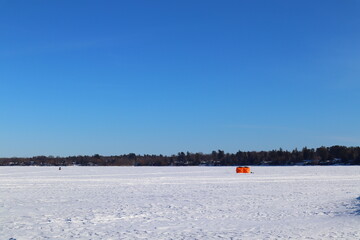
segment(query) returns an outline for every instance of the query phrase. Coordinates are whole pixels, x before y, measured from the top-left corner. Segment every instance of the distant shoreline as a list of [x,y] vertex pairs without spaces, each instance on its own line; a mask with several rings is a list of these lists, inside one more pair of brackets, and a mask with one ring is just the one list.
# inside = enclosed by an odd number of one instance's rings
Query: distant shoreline
[[296,149],[290,151],[281,149],[268,151],[239,151],[235,153],[227,153],[221,150],[213,151],[210,153],[200,153],[180,152],[171,156],[161,155],[139,155],[132,153],[122,155],[108,156],[102,156],[98,154],[90,156],[85,155],[64,157],[44,156],[38,156],[22,158],[23,157],[0,158],[0,166],[69,166],[73,165],[84,166],[225,166],[248,165],[268,166],[323,165],[360,165],[360,147],[349,147],[336,145],[329,147],[309,148],[305,147],[300,150]]

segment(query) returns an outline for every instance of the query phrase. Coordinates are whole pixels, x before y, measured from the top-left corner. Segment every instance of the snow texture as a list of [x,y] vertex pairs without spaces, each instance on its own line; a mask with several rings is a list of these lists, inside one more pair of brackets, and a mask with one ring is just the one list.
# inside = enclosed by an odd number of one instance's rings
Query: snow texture
[[235,167],[71,167],[53,167],[0,167],[0,239],[8,240],[53,239],[244,239],[360,239],[360,166],[252,167],[253,174],[235,174]]

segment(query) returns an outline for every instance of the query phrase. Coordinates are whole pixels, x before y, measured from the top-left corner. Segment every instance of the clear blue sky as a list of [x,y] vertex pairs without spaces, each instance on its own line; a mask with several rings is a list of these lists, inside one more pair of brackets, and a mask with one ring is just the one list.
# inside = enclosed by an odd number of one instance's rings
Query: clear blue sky
[[220,149],[230,152],[254,150],[288,149],[337,145],[360,146],[360,0],[291,1],[268,0],[202,1],[146,1],[71,1],[1,0],[0,5],[0,156],[66,155],[119,154],[133,152],[139,154],[175,154],[180,151],[205,152]]

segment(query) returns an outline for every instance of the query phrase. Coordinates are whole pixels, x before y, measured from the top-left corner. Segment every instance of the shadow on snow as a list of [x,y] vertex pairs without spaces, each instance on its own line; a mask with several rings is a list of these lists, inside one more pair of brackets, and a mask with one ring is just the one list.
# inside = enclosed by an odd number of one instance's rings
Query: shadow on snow
[[355,215],[359,215],[360,217],[360,196],[356,198],[354,205],[354,210],[353,214]]

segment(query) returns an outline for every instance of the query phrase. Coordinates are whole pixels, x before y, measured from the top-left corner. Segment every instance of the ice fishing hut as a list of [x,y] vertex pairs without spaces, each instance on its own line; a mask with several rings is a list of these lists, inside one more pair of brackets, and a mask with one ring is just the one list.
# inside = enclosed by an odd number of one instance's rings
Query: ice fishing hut
[[251,173],[250,168],[251,167],[237,167],[236,169],[236,173]]

